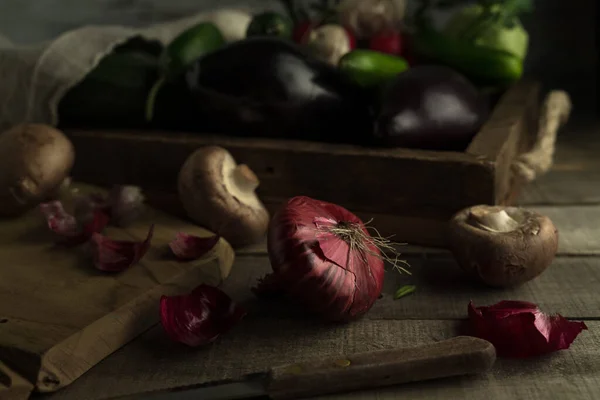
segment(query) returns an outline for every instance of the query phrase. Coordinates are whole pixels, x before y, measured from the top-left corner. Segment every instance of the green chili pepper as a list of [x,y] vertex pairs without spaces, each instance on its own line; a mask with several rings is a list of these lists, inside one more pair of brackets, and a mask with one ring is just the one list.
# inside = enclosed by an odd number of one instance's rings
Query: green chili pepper
[[415,292],[416,290],[416,286],[414,285],[406,285],[401,287],[396,291],[394,296],[394,300],[396,300],[403,297]]
[[355,83],[363,87],[370,88],[380,85],[392,79],[409,68],[407,61],[401,57],[376,51],[361,49],[356,49],[344,55],[340,60],[338,66],[339,70],[346,76]]

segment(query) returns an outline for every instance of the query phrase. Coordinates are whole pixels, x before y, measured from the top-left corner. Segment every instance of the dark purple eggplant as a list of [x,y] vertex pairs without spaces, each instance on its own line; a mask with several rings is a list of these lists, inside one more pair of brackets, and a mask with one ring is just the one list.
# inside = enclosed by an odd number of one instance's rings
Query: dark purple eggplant
[[489,114],[488,102],[478,91],[476,87],[460,74],[449,68],[440,66],[417,66],[398,75],[383,92],[379,109],[375,124],[375,135],[381,145],[435,150],[464,151]]
[[314,140],[333,142],[362,143],[372,139],[372,118],[367,99],[361,89],[350,82],[334,68],[306,54],[294,43],[277,38],[267,37],[255,37],[233,43],[198,60],[190,67],[185,76],[187,84],[195,100],[196,111],[194,118],[198,124],[194,129],[235,135]]

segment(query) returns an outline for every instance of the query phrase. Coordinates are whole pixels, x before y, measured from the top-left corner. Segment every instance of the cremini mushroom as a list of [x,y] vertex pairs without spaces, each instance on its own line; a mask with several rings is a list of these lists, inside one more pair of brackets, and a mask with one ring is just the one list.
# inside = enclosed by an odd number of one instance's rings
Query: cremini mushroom
[[54,195],[68,176],[75,159],[75,150],[70,140],[60,131],[50,126],[39,124],[23,124],[14,127],[0,134],[0,216],[17,216],[36,206],[41,202]]
[[180,170],[178,180],[178,190],[180,199],[185,210],[190,218],[195,222],[211,230],[224,238],[234,247],[238,247],[258,242],[264,239],[267,231],[269,220],[269,213],[255,192],[259,184],[259,179],[251,169],[245,164],[238,165],[233,157],[226,149],[216,146],[206,146],[199,149],[189,156]]
[[533,211],[515,207],[509,207],[478,205],[463,210],[454,215],[449,224],[449,240],[451,251],[462,269],[489,285],[499,287],[508,287],[520,285],[537,277],[552,263],[558,248],[558,232],[552,221],[548,217]]

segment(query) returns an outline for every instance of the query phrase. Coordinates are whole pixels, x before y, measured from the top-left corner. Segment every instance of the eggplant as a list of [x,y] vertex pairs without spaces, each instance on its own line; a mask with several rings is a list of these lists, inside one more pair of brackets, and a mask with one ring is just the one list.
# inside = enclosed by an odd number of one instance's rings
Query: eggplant
[[330,142],[365,143],[372,140],[373,118],[367,99],[361,88],[351,82],[335,68],[307,55],[294,43],[276,37],[252,37],[228,45],[197,60],[185,73],[185,80],[195,102],[194,130],[252,137],[268,137],[313,140]]
[[380,144],[387,146],[425,149],[432,150],[464,151],[489,115],[488,101],[481,95],[475,86],[459,73],[447,67],[426,65],[414,67],[398,75],[383,91],[375,123],[375,136]]

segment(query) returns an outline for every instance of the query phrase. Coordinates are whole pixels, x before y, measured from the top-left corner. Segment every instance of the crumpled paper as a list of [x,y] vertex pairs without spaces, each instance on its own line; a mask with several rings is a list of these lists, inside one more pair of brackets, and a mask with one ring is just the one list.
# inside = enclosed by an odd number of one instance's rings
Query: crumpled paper
[[227,41],[234,41],[243,38],[252,17],[249,13],[240,9],[224,9],[211,12],[197,14],[190,17],[156,25],[148,28],[138,29],[121,26],[87,26],[67,32],[53,40],[32,46],[13,46],[8,39],[0,36],[0,132],[22,122],[49,124],[55,126],[58,122],[58,104],[67,91],[79,82],[108,54],[117,46],[137,36],[150,40],[157,40],[165,44],[187,28],[202,21],[211,21],[219,27]]

